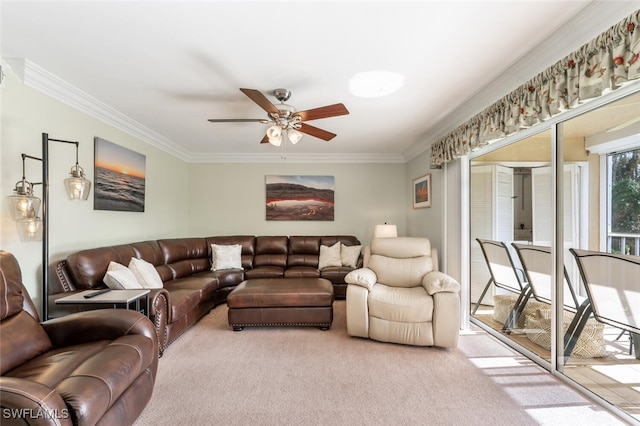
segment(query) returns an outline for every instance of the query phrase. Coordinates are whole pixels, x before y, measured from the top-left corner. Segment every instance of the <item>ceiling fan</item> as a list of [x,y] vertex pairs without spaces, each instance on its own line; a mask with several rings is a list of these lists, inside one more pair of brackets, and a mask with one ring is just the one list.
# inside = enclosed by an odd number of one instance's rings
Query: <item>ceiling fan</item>
[[260,143],[270,143],[275,146],[280,146],[282,142],[282,137],[284,133],[294,145],[302,138],[302,132],[329,142],[337,135],[305,123],[307,121],[349,114],[345,106],[341,103],[316,108],[303,111],[297,111],[291,106],[284,103],[290,98],[291,92],[286,89],[277,89],[272,93],[280,103],[276,105],[272,104],[259,90],[240,88],[242,92],[268,113],[268,119],[207,119],[211,123],[234,122],[259,122],[265,124],[271,124]]

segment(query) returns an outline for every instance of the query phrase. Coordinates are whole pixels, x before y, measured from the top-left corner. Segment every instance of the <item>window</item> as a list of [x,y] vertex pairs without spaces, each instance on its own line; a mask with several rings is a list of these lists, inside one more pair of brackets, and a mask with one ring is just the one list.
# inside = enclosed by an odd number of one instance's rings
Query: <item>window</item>
[[636,255],[640,255],[640,147],[635,149],[619,153],[611,153],[606,156],[607,168],[607,212],[608,216],[607,225],[607,251],[614,253],[620,253]]

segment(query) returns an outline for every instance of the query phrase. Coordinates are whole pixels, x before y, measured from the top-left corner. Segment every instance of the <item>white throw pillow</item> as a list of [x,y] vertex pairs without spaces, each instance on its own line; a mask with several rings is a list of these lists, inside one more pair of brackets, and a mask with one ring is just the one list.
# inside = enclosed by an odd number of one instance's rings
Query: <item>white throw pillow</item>
[[321,245],[320,248],[318,269],[323,269],[327,267],[338,267],[342,266],[341,253],[341,243],[337,242],[332,246]]
[[212,244],[212,265],[211,270],[214,271],[229,269],[243,269],[241,256],[242,252],[242,245],[238,244],[230,245],[222,245]]
[[136,278],[143,288],[163,288],[163,283],[161,278],[154,266],[150,263],[141,259],[136,258],[132,258],[129,264],[129,269],[131,269]]
[[134,274],[129,268],[121,264],[111,261],[109,265],[103,281],[110,289],[118,290],[121,289],[138,289],[142,288],[141,284],[139,283]]
[[341,261],[342,265],[347,267],[356,268],[357,264],[361,251],[362,245],[352,246],[347,246],[343,244],[341,247]]

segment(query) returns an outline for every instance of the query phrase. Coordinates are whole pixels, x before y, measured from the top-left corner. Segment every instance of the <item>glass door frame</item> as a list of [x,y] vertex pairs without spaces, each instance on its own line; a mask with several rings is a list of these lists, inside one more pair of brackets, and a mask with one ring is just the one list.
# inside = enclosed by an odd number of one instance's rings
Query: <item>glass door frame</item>
[[[552,118],[545,122],[536,125],[488,145],[460,159],[461,175],[462,182],[467,182],[461,189],[462,222],[460,226],[461,233],[462,257],[461,274],[463,289],[461,293],[463,306],[462,324],[466,326],[470,322],[487,332],[505,344],[538,364],[569,386],[596,401],[602,406],[622,418],[632,422],[637,420],[628,414],[569,378],[564,373],[564,353],[557,348],[563,348],[563,323],[557,319],[563,317],[563,304],[555,301],[563,300],[564,258],[563,252],[564,240],[563,231],[564,227],[563,206],[563,168],[564,164],[563,123],[576,117],[633,94],[640,93],[640,82],[636,81]],[[471,210],[470,175],[471,162],[476,158],[548,130],[551,132],[551,155],[552,181],[552,205],[554,212],[551,249],[553,261],[552,275],[555,279],[555,297],[552,301],[551,357],[550,361],[546,360],[472,316],[470,312],[471,298],[470,282],[471,237],[470,208]]]

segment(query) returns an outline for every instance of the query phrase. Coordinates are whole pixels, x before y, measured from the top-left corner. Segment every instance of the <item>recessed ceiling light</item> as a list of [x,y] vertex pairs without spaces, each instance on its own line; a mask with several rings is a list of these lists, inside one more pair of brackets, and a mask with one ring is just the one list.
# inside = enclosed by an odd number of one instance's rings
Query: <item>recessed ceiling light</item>
[[397,91],[403,86],[405,78],[403,75],[385,70],[374,70],[355,74],[349,81],[349,88],[352,94],[361,97],[380,97],[389,95]]

